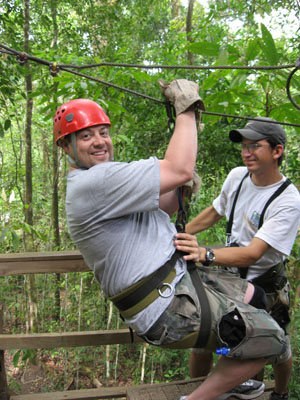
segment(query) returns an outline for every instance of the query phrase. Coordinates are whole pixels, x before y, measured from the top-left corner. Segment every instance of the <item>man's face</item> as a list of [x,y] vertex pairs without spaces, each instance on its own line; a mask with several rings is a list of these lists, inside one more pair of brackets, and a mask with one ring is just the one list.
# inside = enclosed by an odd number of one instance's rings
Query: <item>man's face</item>
[[244,164],[245,164],[250,172],[255,173],[261,173],[267,172],[269,168],[274,166],[275,162],[277,165],[277,160],[283,152],[283,146],[278,144],[275,148],[271,148],[271,147],[267,140],[253,141],[243,138],[241,145],[242,149],[241,153]]
[[[105,162],[111,161],[113,158],[113,146],[110,134],[108,125],[98,125],[91,127],[87,128],[80,131],[76,134],[76,143],[78,159],[86,168],[90,168],[95,165]],[[74,154],[73,149],[71,143],[66,147],[68,148],[64,147],[65,151],[74,159]]]

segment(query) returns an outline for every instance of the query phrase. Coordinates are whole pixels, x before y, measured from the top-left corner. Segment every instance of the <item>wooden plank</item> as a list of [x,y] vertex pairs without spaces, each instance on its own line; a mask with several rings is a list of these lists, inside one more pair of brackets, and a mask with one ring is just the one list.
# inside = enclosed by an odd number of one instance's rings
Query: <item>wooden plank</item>
[[78,251],[74,250],[74,251],[41,252],[16,253],[0,254],[0,276],[18,275],[40,273],[61,273],[91,271],[84,261],[82,256]]
[[[162,383],[150,385],[149,384],[136,386],[137,387],[110,387],[98,389],[87,389],[77,390],[58,392],[17,395],[12,395],[9,400],[91,400],[102,399],[121,398],[125,398],[127,392],[127,398],[129,400],[133,399],[133,397],[128,397],[134,391],[143,395],[148,391],[154,389],[154,397],[151,397],[151,400],[155,399],[159,400],[159,397],[157,397],[158,391],[164,388],[164,393],[170,393],[174,394],[171,386],[175,386],[184,388],[198,386],[200,385],[204,378],[197,378],[186,381],[179,381],[167,383]],[[274,381],[266,382],[266,389],[265,394],[256,399],[258,400],[267,400],[274,387]],[[147,400],[147,397],[139,397],[138,400]],[[172,400],[177,399],[174,396]],[[230,400],[235,400],[237,399],[231,398]]]
[[92,389],[88,389],[65,391],[60,392],[38,393],[34,394],[14,395],[10,396],[10,400],[84,400],[108,399],[115,398],[126,398],[127,387],[106,387],[108,388]]
[[[87,389],[67,391],[62,392],[40,393],[36,394],[14,395],[10,397],[10,400],[84,400],[106,399],[115,398],[125,398],[128,390],[131,387],[105,387],[107,388],[93,389]],[[158,384],[146,384],[137,386],[134,388],[149,388],[170,385],[175,383],[167,383],[162,384],[160,383]],[[203,378],[196,378],[195,381],[203,380]],[[180,381],[176,383],[187,382],[185,381]]]
[[[181,396],[188,395],[198,387],[203,381],[205,377],[187,380],[172,382],[161,384],[157,384],[149,386],[144,385],[146,386],[128,387],[126,400],[172,400],[176,399]],[[264,393],[256,399],[258,400],[265,400],[269,399],[270,393],[274,388],[274,380],[269,382],[265,382],[266,388]],[[236,400],[235,396],[227,399],[230,400]]]
[[[95,346],[113,344],[131,344],[131,337],[128,329],[120,329],[118,330],[88,331],[76,332],[51,333],[29,334],[0,334],[0,350],[19,349],[37,349],[41,348],[46,349],[50,349],[62,347]],[[143,340],[134,334],[134,343],[143,342]]]

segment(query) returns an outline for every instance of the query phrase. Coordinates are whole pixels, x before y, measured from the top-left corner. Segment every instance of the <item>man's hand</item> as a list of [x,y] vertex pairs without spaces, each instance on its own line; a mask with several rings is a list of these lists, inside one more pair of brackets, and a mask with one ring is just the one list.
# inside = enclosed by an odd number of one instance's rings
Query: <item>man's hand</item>
[[176,233],[174,237],[175,238],[174,243],[175,246],[177,250],[181,251],[188,254],[183,256],[183,257],[186,261],[191,260],[195,262],[204,262],[205,260],[206,249],[201,247],[199,247],[196,236],[191,235],[186,233]]
[[167,83],[161,80],[159,81],[162,91],[165,96],[174,106],[177,115],[184,112],[188,110],[195,110],[199,108],[204,111],[205,109],[204,104],[198,93],[200,87],[195,82],[184,79],[180,79],[170,82],[172,83]]

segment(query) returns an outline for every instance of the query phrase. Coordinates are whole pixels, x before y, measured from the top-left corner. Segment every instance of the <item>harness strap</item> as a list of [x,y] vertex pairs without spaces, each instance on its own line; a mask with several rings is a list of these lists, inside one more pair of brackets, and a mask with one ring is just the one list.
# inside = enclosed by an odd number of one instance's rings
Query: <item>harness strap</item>
[[170,290],[165,283],[171,283],[176,275],[175,264],[181,254],[176,251],[175,252],[169,261],[152,274],[114,296],[109,298],[119,310],[124,318],[128,318],[141,311],[154,301],[159,295],[159,289],[163,292],[166,290]]
[[201,348],[205,347],[208,341],[210,335],[211,329],[211,311],[207,296],[201,279],[199,275],[196,271],[197,267],[195,263],[191,261],[187,261],[187,268],[189,272],[194,286],[198,297],[201,308],[201,314],[200,329],[195,343],[193,347]]

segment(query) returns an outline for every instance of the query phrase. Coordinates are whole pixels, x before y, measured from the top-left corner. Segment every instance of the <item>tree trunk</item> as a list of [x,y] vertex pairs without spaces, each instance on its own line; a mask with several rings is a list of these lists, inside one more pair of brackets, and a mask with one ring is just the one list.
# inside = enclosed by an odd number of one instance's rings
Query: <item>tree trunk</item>
[[179,17],[180,13],[180,7],[179,9],[180,3],[180,1],[178,0],[171,0],[172,13],[172,17],[173,19],[177,17]]
[[[4,350],[0,350],[0,400],[9,400],[8,388],[6,375],[5,366],[5,355]],[[3,332],[3,307],[4,306],[0,305],[0,334],[4,333]]]
[[[186,32],[187,40],[191,43],[193,42],[191,34],[192,30],[192,21],[194,4],[195,0],[189,0],[188,4],[188,8],[186,20]],[[189,50],[187,54],[188,62],[191,65],[195,64],[194,63],[194,54],[191,52]]]
[[[53,165],[52,174],[53,178],[52,189],[52,223],[53,229],[54,243],[55,249],[60,249],[60,241],[59,218],[59,206],[58,183],[59,170],[58,153],[58,149],[53,137],[52,146],[52,155]],[[51,0],[51,11],[53,26],[53,46],[54,50],[57,50],[58,24],[57,26],[57,0]],[[55,297],[56,311],[54,317],[56,321],[59,321],[60,311],[60,284],[61,278],[60,274],[56,274]],[[58,83],[55,83],[53,93],[55,94],[57,90]]]
[[[29,96],[32,92],[32,79],[30,65],[26,61],[26,65],[28,72],[25,78],[26,92],[26,111],[25,134],[25,167],[26,171],[25,176],[25,209],[24,207],[25,223],[29,226],[33,225],[32,194],[32,122],[33,100]],[[29,275],[27,280],[28,284],[29,317],[29,329],[33,332],[37,332],[37,303],[36,292],[35,275]],[[30,53],[29,44],[30,11],[30,0],[24,0],[25,17],[24,22],[24,49],[26,53]],[[25,243],[25,251],[33,251],[34,249],[32,232],[25,231],[24,235]],[[35,358],[33,355],[32,360],[35,364]]]

